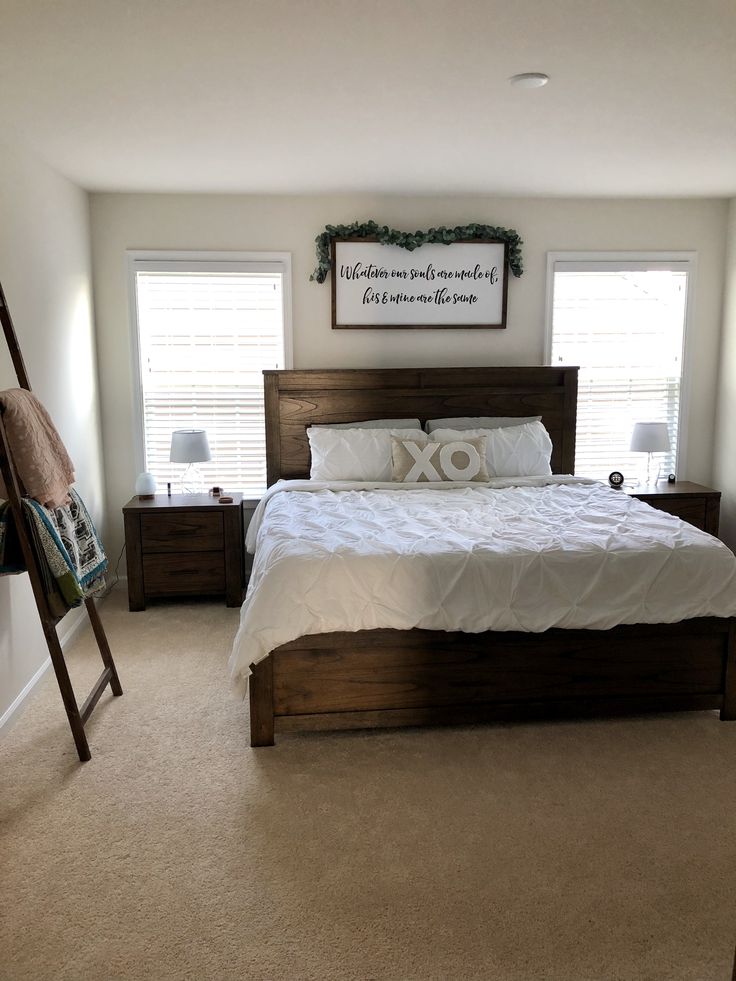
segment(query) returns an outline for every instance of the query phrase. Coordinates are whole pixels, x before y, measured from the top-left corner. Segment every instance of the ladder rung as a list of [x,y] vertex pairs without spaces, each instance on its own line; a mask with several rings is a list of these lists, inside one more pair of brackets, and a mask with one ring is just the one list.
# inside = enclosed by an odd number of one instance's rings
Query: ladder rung
[[112,676],[111,668],[106,667],[98,678],[98,680],[80,709],[80,715],[83,725],[87,721],[102,693],[110,681]]

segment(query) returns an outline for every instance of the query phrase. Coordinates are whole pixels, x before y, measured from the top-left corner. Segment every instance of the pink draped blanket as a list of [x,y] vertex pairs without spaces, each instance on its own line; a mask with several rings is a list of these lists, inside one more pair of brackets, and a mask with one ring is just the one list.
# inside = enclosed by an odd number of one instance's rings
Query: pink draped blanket
[[[70,502],[69,488],[75,479],[73,464],[59,435],[45,407],[32,393],[22,389],[13,389],[0,392],[0,407],[14,464],[24,493],[48,508],[57,508]],[[0,499],[6,499],[8,494],[0,477]]]

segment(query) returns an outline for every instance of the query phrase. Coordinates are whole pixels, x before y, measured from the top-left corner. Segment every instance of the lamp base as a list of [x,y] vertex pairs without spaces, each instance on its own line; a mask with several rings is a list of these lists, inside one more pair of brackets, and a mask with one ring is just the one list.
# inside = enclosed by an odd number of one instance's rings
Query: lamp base
[[193,463],[188,465],[182,474],[181,479],[181,493],[199,494],[203,492],[203,480],[201,470],[196,464]]
[[659,463],[653,460],[654,452],[648,452],[646,479],[648,485],[656,484],[659,479],[660,473]]

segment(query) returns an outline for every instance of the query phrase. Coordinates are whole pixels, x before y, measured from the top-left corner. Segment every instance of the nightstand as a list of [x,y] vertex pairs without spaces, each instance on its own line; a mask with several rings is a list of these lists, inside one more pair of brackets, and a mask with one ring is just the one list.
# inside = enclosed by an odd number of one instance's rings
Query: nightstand
[[699,484],[683,481],[670,482],[660,481],[653,485],[641,487],[624,488],[625,492],[657,509],[670,513],[715,536],[718,536],[721,492]]
[[127,562],[129,609],[135,611],[144,610],[149,599],[182,596],[225,596],[226,606],[240,606],[244,588],[242,494],[232,494],[233,503],[223,504],[207,494],[175,494],[170,496],[157,494],[153,500],[131,499],[123,508]]

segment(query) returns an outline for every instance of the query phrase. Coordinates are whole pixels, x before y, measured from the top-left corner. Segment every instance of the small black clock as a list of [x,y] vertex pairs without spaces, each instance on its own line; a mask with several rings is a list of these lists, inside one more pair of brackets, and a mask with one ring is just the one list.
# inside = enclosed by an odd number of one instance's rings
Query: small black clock
[[608,478],[609,483],[611,487],[617,489],[621,488],[624,482],[624,477],[622,473],[618,471],[613,471]]

